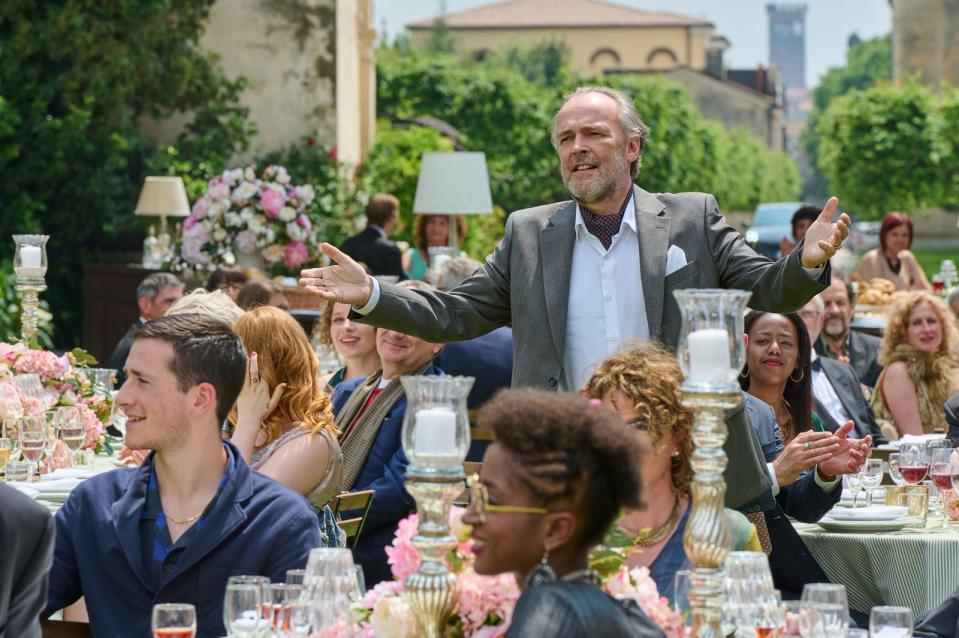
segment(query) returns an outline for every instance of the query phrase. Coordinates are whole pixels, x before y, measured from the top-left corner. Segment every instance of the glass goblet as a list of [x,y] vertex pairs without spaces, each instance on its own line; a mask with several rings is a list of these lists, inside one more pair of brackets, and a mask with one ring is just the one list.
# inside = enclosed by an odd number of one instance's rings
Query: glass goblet
[[153,606],[151,627],[154,638],[196,638],[196,610],[192,604],[169,603],[171,604],[157,604]]
[[884,638],[908,638],[912,636],[913,630],[913,617],[911,609],[905,607],[885,606],[877,606],[872,609],[870,614],[869,635],[874,638],[880,636]]
[[866,493],[866,505],[870,507],[873,503],[873,494],[876,488],[881,484],[884,473],[884,468],[882,460],[878,459],[867,459],[863,467],[862,478],[862,483]]
[[4,437],[0,439],[0,472],[4,471],[12,453],[13,441],[10,439]]
[[925,479],[929,468],[929,454],[928,449],[924,444],[908,443],[904,443],[900,446],[899,459],[899,469],[900,473],[908,485],[918,485]]
[[842,635],[848,625],[849,614],[846,590],[844,585],[833,583],[812,583],[804,586],[801,598],[802,602],[813,604],[821,616],[824,630],[828,636]]
[[938,513],[942,518],[942,527],[947,527],[944,493],[952,489],[953,481],[953,476],[959,474],[959,458],[953,448],[943,447],[932,448],[930,463],[930,477],[939,492],[937,507]]
[[226,630],[231,638],[256,638],[259,634],[261,627],[261,615],[264,602],[262,588],[259,584],[249,583],[228,583],[225,594],[223,611]]
[[900,486],[906,485],[906,481],[902,476],[899,469],[899,452],[889,454],[888,461],[889,474],[895,485]]

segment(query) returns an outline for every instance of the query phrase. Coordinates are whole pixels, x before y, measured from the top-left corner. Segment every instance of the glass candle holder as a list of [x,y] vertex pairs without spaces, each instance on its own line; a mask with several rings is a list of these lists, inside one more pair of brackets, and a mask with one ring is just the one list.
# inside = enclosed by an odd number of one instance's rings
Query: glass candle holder
[[718,289],[686,289],[673,292],[683,316],[677,351],[678,361],[685,377],[683,391],[712,393],[717,392],[740,392],[737,377],[745,362],[743,315],[752,293],[746,291]]
[[470,445],[470,433],[466,400],[474,381],[474,377],[446,376],[403,376],[401,380],[407,399],[407,406],[402,429],[402,446],[410,463],[409,474],[450,475],[462,475],[462,464]]
[[12,235],[16,246],[14,261],[14,273],[18,279],[42,283],[47,269],[46,243],[49,238],[49,235]]

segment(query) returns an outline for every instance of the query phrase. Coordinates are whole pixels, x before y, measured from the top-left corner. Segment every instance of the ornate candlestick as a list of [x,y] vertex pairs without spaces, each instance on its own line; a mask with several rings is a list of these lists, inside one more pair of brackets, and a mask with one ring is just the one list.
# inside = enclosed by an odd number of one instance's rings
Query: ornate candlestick
[[682,326],[677,353],[685,378],[682,388],[683,402],[695,412],[692,436],[694,446],[691,461],[694,476],[691,486],[691,512],[684,534],[684,548],[694,567],[690,580],[689,600],[692,611],[692,635],[696,638],[722,638],[721,620],[724,595],[722,567],[731,545],[724,514],[725,486],[723,475],[727,460],[723,448],[726,437],[725,410],[737,406],[743,399],[736,378],[745,361],[743,314],[751,293],[737,290],[705,289],[688,289],[674,292],[682,314]]
[[402,432],[402,446],[410,462],[407,470],[406,489],[416,500],[419,519],[418,531],[411,541],[421,556],[420,568],[408,577],[405,584],[405,593],[417,618],[420,629],[419,635],[428,638],[439,638],[455,603],[456,583],[445,562],[445,557],[457,542],[449,527],[449,514],[453,499],[462,491],[464,478],[462,463],[469,448],[470,438],[466,399],[474,381],[473,377],[431,376],[406,376],[401,379],[407,398],[407,405]]
[[37,309],[39,305],[39,293],[45,291],[47,287],[44,279],[47,268],[47,259],[45,245],[50,236],[44,235],[12,235],[17,247],[14,258],[15,289],[22,294],[21,309],[21,342],[27,343],[38,335]]

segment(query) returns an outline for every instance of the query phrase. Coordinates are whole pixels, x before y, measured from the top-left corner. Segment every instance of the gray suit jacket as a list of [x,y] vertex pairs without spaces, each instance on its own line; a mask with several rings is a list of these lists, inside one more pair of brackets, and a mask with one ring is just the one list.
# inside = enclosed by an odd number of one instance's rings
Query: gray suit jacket
[[[850,330],[847,347],[849,360],[861,382],[870,388],[874,388],[882,371],[883,367],[878,361],[878,357],[881,341],[878,337],[855,330]],[[825,345],[821,335],[814,345],[816,352],[822,357],[833,358],[832,354]]]
[[[420,291],[387,284],[382,285],[379,303],[365,318],[354,313],[350,318],[417,336],[433,343],[470,339],[504,325],[512,325],[514,338],[513,387],[529,386],[554,389],[559,385],[565,349],[567,311],[575,231],[575,202],[566,201],[515,212],[508,217],[502,242],[480,270],[449,293]],[[813,281],[800,266],[801,246],[789,256],[774,263],[752,250],[737,231],[725,223],[713,196],[704,193],[652,194],[633,186],[640,257],[639,274],[642,284],[650,336],[675,349],[682,319],[672,292],[685,288],[736,288],[752,291],[751,308],[779,312],[795,311],[829,284],[829,266],[819,281]],[[727,471],[730,493],[743,500],[726,504],[732,507],[756,497],[770,485],[764,464],[754,457],[757,446],[751,428],[737,427],[730,421],[731,438],[726,446],[732,472]],[[671,244],[683,249],[688,261],[684,267],[666,276],[666,255]],[[743,481],[730,480],[737,471],[743,473]],[[744,410],[737,411],[739,421],[745,421]],[[627,272],[622,277],[637,276]]]
[[[888,442],[882,434],[876,421],[871,407],[866,400],[860,385],[860,380],[852,366],[838,360],[820,357],[823,373],[833,388],[846,411],[855,424],[856,438],[863,438],[868,435],[873,435],[873,445],[880,445]],[[825,415],[817,399],[814,405],[814,410],[820,417],[827,429],[836,431],[827,424],[834,420],[830,417]]]

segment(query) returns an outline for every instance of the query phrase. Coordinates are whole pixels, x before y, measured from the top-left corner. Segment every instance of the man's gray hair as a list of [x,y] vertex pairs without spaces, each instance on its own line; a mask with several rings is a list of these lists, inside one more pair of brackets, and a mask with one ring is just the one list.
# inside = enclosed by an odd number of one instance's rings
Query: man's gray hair
[[174,275],[166,272],[157,272],[148,276],[138,285],[136,293],[138,299],[146,299],[152,302],[160,292],[162,290],[169,287],[175,287],[182,290],[185,284]]
[[437,287],[441,290],[446,291],[453,289],[469,277],[481,267],[480,262],[465,256],[461,256],[451,259],[444,263],[440,271]]
[[243,310],[226,294],[222,290],[208,291],[202,289],[196,289],[171,305],[166,315],[189,314],[200,314],[216,318],[232,327],[243,314]]
[[650,132],[649,127],[641,121],[632,99],[622,91],[608,87],[598,86],[582,86],[564,96],[561,106],[554,115],[552,122],[551,139],[554,148],[558,150],[558,143],[556,125],[559,112],[572,98],[589,93],[598,93],[609,97],[616,103],[619,121],[623,132],[627,139],[638,137],[640,141],[640,155],[630,166],[631,176],[635,179],[641,165],[642,153],[645,148]]

